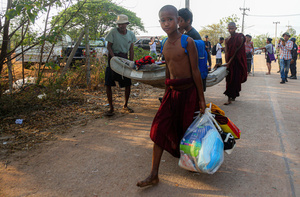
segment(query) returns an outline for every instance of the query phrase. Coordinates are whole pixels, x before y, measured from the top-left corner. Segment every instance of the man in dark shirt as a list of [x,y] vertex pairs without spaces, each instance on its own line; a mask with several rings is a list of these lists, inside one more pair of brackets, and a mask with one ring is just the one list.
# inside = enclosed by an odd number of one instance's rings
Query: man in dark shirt
[[179,26],[180,28],[185,30],[186,33],[185,34],[189,36],[195,40],[202,40],[200,35],[196,30],[196,29],[191,26],[193,21],[193,16],[192,12],[188,9],[187,8],[183,8],[178,11],[179,17],[180,15]]
[[205,44],[205,48],[207,53],[207,58],[209,65],[209,70],[211,67],[211,52],[210,54],[211,48],[211,44],[209,40],[208,42],[208,35],[205,36],[205,42],[204,40]]
[[297,50],[298,48],[296,44],[295,43],[296,39],[294,38],[289,39],[293,42],[293,47],[291,52],[292,58],[290,65],[291,76],[288,78],[293,79],[297,79],[297,72],[296,68],[297,56]]

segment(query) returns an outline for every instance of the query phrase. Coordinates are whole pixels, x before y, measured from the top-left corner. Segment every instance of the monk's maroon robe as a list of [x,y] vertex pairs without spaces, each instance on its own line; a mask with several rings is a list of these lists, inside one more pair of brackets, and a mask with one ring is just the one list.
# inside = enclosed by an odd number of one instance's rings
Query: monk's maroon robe
[[239,96],[239,92],[241,91],[241,83],[244,83],[247,79],[247,62],[244,43],[246,39],[241,39],[242,37],[245,38],[243,34],[241,33],[235,33],[227,42],[227,53],[226,62],[228,62],[238,48],[241,46],[241,47],[237,52],[233,60],[229,66],[228,71],[229,69],[229,73],[226,78],[226,91],[223,93],[226,95],[230,98],[234,99]]
[[151,129],[150,136],[153,142],[162,148],[167,151],[175,157],[180,157],[180,152],[179,150],[180,142],[185,132],[192,122],[193,122],[194,112],[199,110],[199,102],[197,90],[195,86],[192,78],[187,79],[166,79],[165,84],[170,87],[167,90],[165,94],[160,107],[153,121]]

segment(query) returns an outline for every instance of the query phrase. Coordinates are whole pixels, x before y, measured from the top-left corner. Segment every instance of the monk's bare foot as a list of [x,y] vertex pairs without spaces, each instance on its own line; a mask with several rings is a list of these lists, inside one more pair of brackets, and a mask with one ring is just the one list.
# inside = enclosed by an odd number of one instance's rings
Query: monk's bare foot
[[225,105],[229,105],[233,103],[230,101],[228,101],[223,104]]
[[234,99],[228,98],[228,100],[225,104],[224,102],[224,105],[229,105],[233,102],[232,101],[236,100]]
[[144,187],[148,186],[155,185],[159,182],[159,180],[158,176],[156,176],[152,177],[151,175],[144,180],[143,181],[139,181],[136,185],[139,187]]

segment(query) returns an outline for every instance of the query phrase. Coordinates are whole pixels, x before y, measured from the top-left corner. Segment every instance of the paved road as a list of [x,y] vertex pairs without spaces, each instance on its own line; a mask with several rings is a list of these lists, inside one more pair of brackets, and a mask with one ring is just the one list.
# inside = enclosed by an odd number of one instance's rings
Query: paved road
[[[206,96],[207,102],[212,102],[220,106],[232,120],[242,131],[241,139],[237,141],[237,147],[231,155],[225,155],[225,160],[218,172],[212,175],[191,173],[178,167],[178,160],[167,153],[163,154],[160,172],[160,182],[157,186],[144,189],[136,188],[135,183],[147,175],[151,166],[152,143],[149,137],[149,130],[154,114],[159,106],[157,91],[145,93],[147,98],[134,105],[137,113],[127,115],[113,119],[100,119],[90,123],[86,126],[74,128],[56,141],[43,144],[41,149],[25,153],[19,152],[9,159],[11,161],[6,170],[2,164],[0,170],[0,195],[7,196],[219,196],[264,196],[293,197],[300,196],[300,115],[300,80],[291,80],[286,84],[279,84],[280,80],[276,65],[271,75],[265,75],[266,67],[263,55],[256,55],[254,76],[249,76],[248,80],[242,87],[241,96],[230,106],[223,106],[226,98],[223,94],[225,87],[224,82],[207,89]],[[162,94],[163,90],[158,93]]]

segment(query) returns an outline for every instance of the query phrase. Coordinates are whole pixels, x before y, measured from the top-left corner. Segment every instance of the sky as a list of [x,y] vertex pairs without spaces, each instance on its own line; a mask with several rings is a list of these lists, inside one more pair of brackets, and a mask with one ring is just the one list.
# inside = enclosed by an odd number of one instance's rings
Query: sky
[[[246,11],[244,29],[244,34],[248,34],[255,36],[268,33],[271,37],[275,37],[275,33],[276,25],[272,22],[281,22],[277,24],[277,37],[279,36],[287,30],[289,25],[296,30],[296,34],[300,35],[300,0],[286,0],[284,1],[274,0],[208,0],[204,1],[198,0],[190,0],[190,8],[193,13],[193,22],[192,26],[199,31],[205,26],[219,22],[221,18],[230,16],[235,13],[240,18],[239,25],[242,26],[242,11],[239,9],[245,7],[251,9]],[[138,32],[142,35],[159,36],[166,35],[160,27],[158,13],[161,7],[168,4],[173,5],[178,9],[185,7],[185,0],[113,0],[114,2],[123,7],[136,13],[141,19],[147,32]]]

